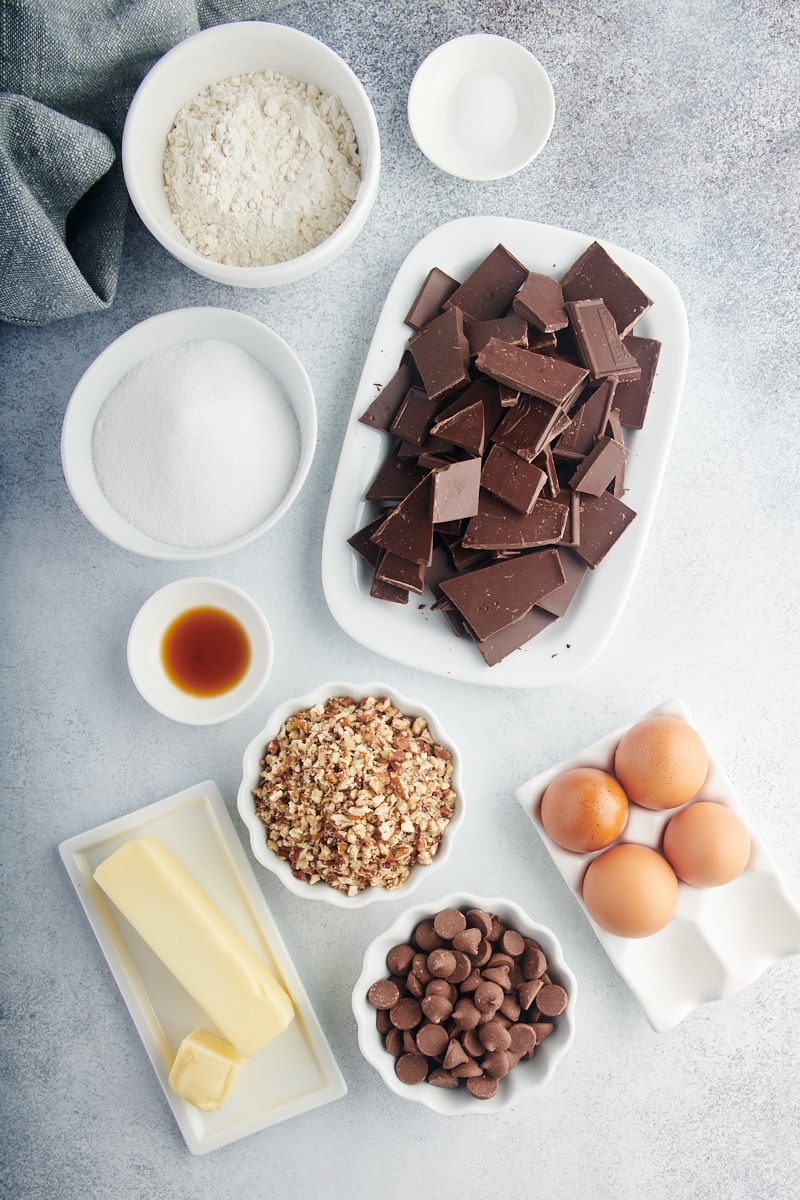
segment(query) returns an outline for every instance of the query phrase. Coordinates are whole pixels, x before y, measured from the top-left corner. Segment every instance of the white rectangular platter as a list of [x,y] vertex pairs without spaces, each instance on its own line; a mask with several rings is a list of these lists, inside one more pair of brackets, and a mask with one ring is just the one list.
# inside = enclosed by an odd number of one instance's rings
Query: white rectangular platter
[[[710,752],[708,776],[696,798],[719,801],[729,806],[748,825],[752,846],[749,867],[737,878],[721,887],[697,888],[680,882],[678,906],[672,921],[656,935],[628,940],[605,931],[590,918],[581,896],[582,879],[592,855],[572,853],[557,846],[544,830],[538,813],[545,788],[558,775],[577,766],[592,766],[612,773],[615,748],[630,724],[605,736],[573,757],[528,780],[516,791],[518,799],[620,975],[640,1002],[650,1023],[657,1032],[668,1032],[700,1005],[730,995],[749,985],[777,960],[800,952],[800,909],[790,895],[773,858],[756,834],[734,787]],[[620,840],[660,848],[665,825],[675,811],[652,811],[631,803],[630,817]],[[643,715],[673,715],[695,725],[687,706],[675,697]]]
[[[346,1084],[277,927],[216,785],[210,780],[62,842],[61,857],[131,1015],[187,1145],[194,1154],[202,1154],[344,1096]],[[297,1015],[285,1032],[245,1064],[231,1097],[220,1111],[205,1113],[184,1101],[169,1087],[168,1074],[179,1043],[188,1032],[208,1023],[198,1006],[92,880],[95,867],[122,844],[145,833],[159,839],[175,854],[291,995]]]
[[468,637],[454,637],[443,615],[431,610],[432,596],[412,597],[406,606],[370,597],[371,572],[347,542],[376,512],[363,497],[394,441],[389,435],[361,424],[359,419],[396,370],[411,330],[403,322],[429,270],[435,265],[461,282],[499,242],[531,270],[560,277],[594,239],[584,234],[514,218],[470,217],[448,222],[423,238],[403,261],[387,296],[370,346],[347,425],[327,513],[322,554],[322,577],[326,601],[337,622],[357,642],[395,661],[442,676],[489,686],[528,688],[564,683],[586,669],[607,644],[625,605],[645,547],[676,427],[688,357],[688,327],[684,305],[674,284],[658,267],[632,252],[603,241],[604,248],[653,300],[653,306],[636,325],[635,334],[661,341],[662,348],[643,429],[625,431],[630,453],[626,466],[626,502],[638,515],[605,559],[584,582],[568,613],[491,669]]

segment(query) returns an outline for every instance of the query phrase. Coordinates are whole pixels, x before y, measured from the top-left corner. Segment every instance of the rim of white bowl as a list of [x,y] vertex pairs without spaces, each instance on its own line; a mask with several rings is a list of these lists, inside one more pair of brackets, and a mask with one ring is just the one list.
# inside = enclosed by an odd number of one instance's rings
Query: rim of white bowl
[[[380,135],[374,109],[366,90],[348,63],[324,42],[294,27],[263,21],[235,21],[206,28],[187,37],[162,55],[141,80],[129,107],[123,129],[121,151],[124,178],[133,206],[152,235],[182,264],[206,277],[231,286],[258,288],[284,285],[304,278],[327,265],[352,244],[368,219],[377,195],[381,161]],[[135,161],[141,127],[146,131],[151,123],[150,109],[154,92],[208,43],[214,43],[220,53],[240,43],[243,33],[248,47],[274,40],[292,41],[302,52],[315,54],[326,60],[342,77],[359,106],[355,118],[339,87],[337,91],[356,130],[362,173],[356,200],[342,223],[322,243],[296,258],[263,266],[239,267],[216,262],[193,249],[167,213],[167,224],[154,209],[148,189],[143,187]],[[170,125],[180,105],[214,80],[209,79],[205,85],[191,86],[170,117]],[[223,67],[215,79],[220,80],[237,71]],[[249,70],[260,69],[255,64]]]
[[[195,576],[172,581],[151,594],[139,609],[130,627],[127,644],[127,662],[132,681],[142,698],[159,714],[182,724],[200,726],[222,723],[240,714],[253,704],[263,690],[271,673],[274,660],[274,644],[270,626],[261,608],[247,592],[228,581],[209,576]],[[250,641],[252,654],[250,667],[243,678],[235,687],[220,695],[206,698],[192,696],[179,688],[168,679],[160,662],[160,647],[163,635],[172,620],[183,612],[197,606],[213,606],[227,611],[243,625]]]
[[[260,864],[277,876],[287,889],[302,899],[327,902],[337,907],[348,909],[362,908],[372,903],[404,900],[450,858],[460,828],[465,817],[466,803],[462,777],[462,760],[458,746],[445,730],[438,715],[425,703],[406,696],[393,686],[381,681],[334,681],[323,682],[303,695],[289,699],[274,707],[263,727],[249,742],[242,756],[242,776],[237,795],[237,810],[248,832],[253,855]],[[449,749],[453,757],[452,785],[459,799],[431,865],[416,864],[406,882],[392,891],[377,887],[367,888],[350,897],[321,881],[312,885],[295,878],[288,863],[267,848],[265,828],[256,814],[252,790],[258,784],[260,760],[267,741],[276,735],[285,719],[294,713],[336,696],[348,696],[355,698],[388,696],[402,712],[424,716],[435,738]]]
[[[61,464],[67,487],[77,507],[94,528],[114,544],[130,552],[163,561],[198,562],[228,554],[257,540],[280,520],[296,500],[308,476],[316,450],[318,423],[315,398],[308,374],[295,351],[279,334],[256,318],[232,309],[205,306],[165,311],[139,322],[114,339],[89,365],[74,388],[66,408],[61,431]],[[142,532],[114,509],[101,490],[94,471],[91,448],[91,430],[104,401],[127,372],[157,350],[203,338],[218,338],[242,347],[268,369],[282,385],[296,418],[300,437],[300,452],[295,476],[280,503],[264,521],[226,543],[209,547],[182,547],[163,543]],[[245,331],[278,353],[278,365],[253,353],[251,340],[235,336]],[[171,329],[185,330],[181,336],[171,336]]]

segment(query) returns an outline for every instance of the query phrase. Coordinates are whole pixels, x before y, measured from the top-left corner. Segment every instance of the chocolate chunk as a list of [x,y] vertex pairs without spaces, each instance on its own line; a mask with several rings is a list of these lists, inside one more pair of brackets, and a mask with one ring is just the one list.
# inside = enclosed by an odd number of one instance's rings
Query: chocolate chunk
[[472,394],[472,388],[468,388],[456,401],[442,412],[432,427],[432,434],[460,447],[475,455],[481,455],[485,447],[486,436],[485,411],[481,396]]
[[407,442],[419,447],[423,444],[430,426],[437,411],[437,406],[422,388],[412,386],[405,395],[390,426],[390,432]]
[[443,304],[459,286],[458,282],[439,268],[434,266],[428,274],[409,311],[404,320],[405,324],[416,330],[420,329],[441,313]]
[[537,466],[499,444],[494,444],[487,455],[480,478],[481,486],[496,497],[522,514],[530,513],[548,478],[546,473]]
[[639,364],[641,371],[641,378],[636,381],[620,383],[613,403],[619,410],[621,423],[627,427],[639,429],[643,427],[645,417],[658,363],[662,343],[657,340],[631,335],[625,339],[625,345]]
[[369,427],[387,431],[414,380],[410,366],[402,362],[396,372],[378,393],[375,399],[358,420]]
[[427,565],[431,563],[433,544],[432,500],[433,487],[431,474],[426,474],[422,481],[387,515],[385,520],[373,535],[373,540],[379,546],[413,562]]
[[372,567],[376,567],[382,552],[378,546],[371,540],[373,534],[382,523],[386,515],[386,511],[382,511],[379,515],[370,521],[347,540],[349,545]]
[[484,493],[480,501],[478,514],[469,521],[462,539],[463,548],[517,550],[534,548],[558,541],[564,532],[568,516],[568,506],[540,497],[529,514],[523,514],[489,494]]
[[400,456],[396,446],[384,461],[365,495],[366,500],[382,501],[403,500],[425,477],[427,472],[419,467],[415,459],[407,459]]
[[606,490],[600,497],[581,495],[580,508],[580,520],[581,524],[580,543],[575,549],[576,553],[592,568],[596,567],[616,542],[627,527],[635,519],[636,513],[622,501]]
[[422,595],[424,591],[424,566],[409,560],[389,551],[382,551],[378,563],[375,568],[374,579],[393,585],[406,591]]
[[503,316],[511,305],[514,296],[526,278],[529,271],[500,243],[471,273],[445,303],[445,307],[458,306],[467,318],[477,322]]
[[577,492],[598,496],[605,491],[627,459],[629,451],[625,445],[602,434],[597,440],[594,447],[575,471],[570,479],[570,486]]
[[425,390],[432,402],[444,399],[469,382],[469,346],[463,330],[463,314],[459,308],[450,308],[437,317],[410,339],[409,346]]
[[502,317],[485,321],[475,321],[465,320],[464,327],[470,349],[470,353],[473,357],[484,348],[492,337],[523,347],[528,346],[528,324],[524,317],[514,312]]
[[565,300],[582,300],[595,297],[601,298],[612,314],[620,336],[624,337],[630,332],[641,317],[652,305],[652,301],[632,279],[624,272],[599,243],[595,241],[587,249],[573,264],[561,279],[561,286]]
[[408,604],[409,596],[409,592],[405,589],[377,578],[373,576],[370,588],[370,597],[384,601],[402,604]]
[[551,333],[566,327],[569,321],[565,307],[561,284],[551,276],[530,272],[513,301],[513,309],[521,314],[543,333]]
[[493,434],[493,442],[519,455],[528,462],[532,462],[542,451],[547,444],[557,436],[564,420],[568,428],[571,420],[566,417],[562,408],[555,402],[531,396],[523,396],[517,405],[507,411]]
[[453,463],[448,466],[437,469],[433,472],[433,500],[432,519],[435,524],[473,516],[478,512],[481,475],[481,459],[475,458]]
[[556,457],[580,461],[592,448],[597,437],[604,433],[615,392],[619,385],[615,379],[609,379],[593,391],[588,393],[587,397],[571,414],[571,424],[558,438],[553,444],[553,453]]
[[492,338],[487,345],[476,357],[476,367],[490,377],[501,383],[518,388],[528,395],[542,398],[561,405],[567,405],[575,398],[588,376],[587,370],[551,356],[520,348]]
[[637,361],[624,345],[617,331],[613,316],[601,299],[586,299],[577,301],[567,301],[566,306],[581,360],[588,370],[591,381],[597,381],[613,375],[618,381],[639,379],[641,375],[641,369]]
[[589,568],[587,563],[578,558],[576,554],[567,548],[558,547],[558,551],[560,563],[565,577],[564,583],[539,602],[541,608],[557,617],[563,616],[574,598]]
[[535,551],[508,561],[493,564],[443,582],[441,588],[462,614],[477,638],[484,640],[524,616],[541,599],[563,583],[564,579],[557,552],[553,549]]

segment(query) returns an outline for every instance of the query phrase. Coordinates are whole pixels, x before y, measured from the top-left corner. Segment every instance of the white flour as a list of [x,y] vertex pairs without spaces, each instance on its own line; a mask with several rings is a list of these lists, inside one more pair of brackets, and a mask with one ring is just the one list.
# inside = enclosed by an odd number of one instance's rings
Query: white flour
[[126,374],[103,403],[93,429],[92,454],[98,484],[113,508],[139,530],[172,546],[212,548],[241,536],[266,519],[281,502],[294,477],[300,454],[300,437],[296,417],[283,388],[270,372],[241,348],[224,340],[206,339],[157,350]]
[[197,95],[180,110],[168,138],[164,161],[165,190],[176,223],[194,249],[215,261],[238,266],[255,266],[287,261],[317,246],[343,222],[354,202],[360,182],[360,164],[354,129],[339,98],[321,93],[315,85],[297,82],[274,72],[255,72],[223,80]]

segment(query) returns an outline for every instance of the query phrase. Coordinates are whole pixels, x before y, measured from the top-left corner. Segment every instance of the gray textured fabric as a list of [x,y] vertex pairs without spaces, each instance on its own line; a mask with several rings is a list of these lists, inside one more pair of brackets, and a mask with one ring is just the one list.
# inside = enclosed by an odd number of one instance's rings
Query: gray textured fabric
[[127,197],[119,155],[122,128],[131,98],[146,71],[172,45],[209,24],[260,16],[261,5],[246,3],[197,3],[187,0],[0,0],[0,321],[36,325],[107,308],[115,298],[123,239]]

